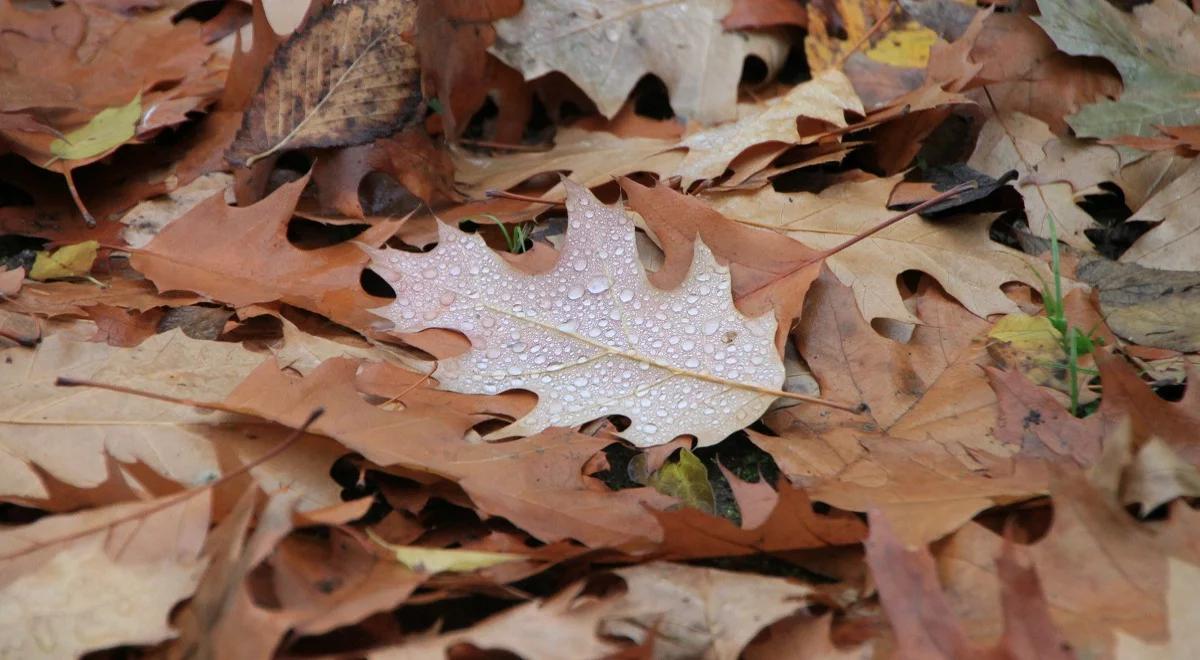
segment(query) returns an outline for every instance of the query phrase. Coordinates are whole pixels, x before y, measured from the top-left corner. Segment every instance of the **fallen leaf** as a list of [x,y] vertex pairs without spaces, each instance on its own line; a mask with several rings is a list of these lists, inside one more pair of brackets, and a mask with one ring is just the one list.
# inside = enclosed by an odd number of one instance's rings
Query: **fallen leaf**
[[0,296],[9,297],[13,296],[21,290],[26,274],[25,269],[18,267],[0,272]]
[[715,497],[709,482],[707,468],[688,448],[682,448],[676,461],[667,463],[649,476],[647,483],[663,494],[676,498],[686,505],[711,515],[715,515]]
[[[359,277],[369,258],[357,247],[346,243],[306,251],[291,244],[287,238],[287,223],[308,178],[284,185],[261,202],[246,208],[227,206],[223,194],[214,195],[160,231],[151,242],[131,256],[130,264],[154,283],[160,291],[193,291],[236,307],[278,300],[317,312],[352,327],[366,328],[373,318],[365,311],[374,299],[360,289]],[[394,232],[398,222],[378,224],[357,237],[363,244],[379,244]]]
[[1133,263],[1118,263],[1096,258],[1082,261],[1077,269],[1077,277],[1099,290],[1099,299],[1105,322],[1117,335],[1141,345],[1168,348],[1185,352],[1200,351],[1200,293],[1200,275],[1194,272],[1162,270],[1144,267]]
[[1132,222],[1138,220],[1161,223],[1136,241],[1121,257],[1122,262],[1164,270],[1200,270],[1194,256],[1200,248],[1200,241],[1197,237],[1200,224],[1195,212],[1195,205],[1200,197],[1200,161],[1193,161],[1191,165],[1177,178],[1148,200],[1129,217]]
[[112,346],[129,347],[135,346],[156,333],[164,313],[162,309],[155,309],[144,312],[101,304],[86,308],[88,316],[98,327],[92,341],[105,342]]
[[391,554],[394,560],[414,571],[427,574],[450,572],[469,572],[523,559],[523,555],[508,553],[474,551],[462,549],[446,549],[415,546],[404,546],[387,543],[368,528],[368,536],[375,543]]
[[[394,323],[393,332],[414,332],[434,326],[462,331],[473,343],[470,353],[439,363],[438,378],[443,387],[456,391],[491,394],[514,388],[530,389],[539,395],[538,407],[512,425],[493,433],[493,438],[535,433],[551,426],[573,426],[611,414],[628,415],[633,422],[621,435],[639,446],[659,445],[685,433],[696,435],[701,446],[712,444],[748,424],[775,399],[784,374],[782,362],[773,345],[774,317],[745,318],[732,307],[728,270],[718,265],[707,248],[697,245],[688,279],[678,290],[662,291],[650,286],[637,259],[632,221],[622,210],[604,206],[583,187],[567,182],[571,232],[553,271],[530,277],[508,266],[479,238],[442,226],[439,247],[426,255],[374,250],[373,267],[401,293],[393,304],[375,311]],[[697,397],[708,403],[697,408],[688,403]]]
[[95,240],[59,248],[53,252],[39,251],[29,275],[30,279],[42,281],[86,276],[91,270],[99,249],[99,245]]
[[1126,13],[1107,3],[1093,3],[1082,0],[1048,0],[1038,4],[1041,15],[1034,19],[1065,53],[1103,57],[1113,63],[1121,74],[1125,89],[1117,101],[1101,100],[1087,106],[1066,120],[1080,137],[1152,136],[1157,125],[1179,126],[1200,123],[1200,114],[1196,110],[1194,95],[1200,91],[1200,73],[1194,64],[1200,57],[1200,20],[1188,6],[1166,0],[1159,0]]
[[797,0],[734,0],[731,10],[722,20],[722,26],[727,30],[751,29],[787,25],[807,27],[807,13],[804,5]]
[[[411,27],[417,8],[409,0],[390,0],[370,5],[350,3],[336,4],[314,17],[297,36],[280,47],[244,117],[243,123],[228,155],[233,163],[246,166],[285,149],[340,146],[364,143],[387,134],[413,121],[422,103],[417,88],[417,69],[414,49],[404,41],[402,33]],[[293,89],[304,89],[302,96],[295,96]]]
[[1149,644],[1134,636],[1118,631],[1114,657],[1118,660],[1168,660],[1188,657],[1200,643],[1197,633],[1200,628],[1200,620],[1191,604],[1195,589],[1200,587],[1200,568],[1191,563],[1170,557],[1168,561],[1168,582],[1167,601],[1170,637],[1166,644]]
[[141,93],[126,105],[104,109],[99,112],[85,125],[68,133],[50,144],[50,152],[56,157],[67,160],[83,160],[106,153],[120,146],[134,137],[137,131],[137,125],[143,113]]
[[[288,430],[208,411],[92,388],[59,388],[53,383],[60,376],[119,384],[165,395],[218,401],[264,358],[236,344],[197,341],[173,332],[151,337],[132,349],[122,350],[99,343],[71,340],[61,333],[46,338],[36,349],[14,348],[2,351],[7,368],[0,372],[0,386],[5,404],[0,409],[0,469],[4,499],[45,499],[48,494],[39,470],[65,483],[81,487],[94,487],[109,478],[105,454],[125,463],[141,462],[154,472],[185,485],[204,483],[265,451],[285,437]],[[303,508],[316,508],[339,500],[339,487],[327,479],[329,466],[345,452],[334,444],[318,437],[305,437],[303,447],[251,472],[268,489],[291,487],[302,493]]]
[[[1017,311],[1014,303],[1003,294],[999,286],[1012,281],[1036,284],[1033,272],[1045,273],[1024,255],[990,241],[987,236],[993,217],[975,214],[946,224],[913,217],[886,229],[866,240],[827,258],[825,262],[838,279],[854,288],[857,305],[867,319],[882,317],[913,323],[917,320],[904,306],[895,285],[896,278],[905,270],[920,270],[936,278],[949,294],[978,316]],[[818,195],[807,193],[779,193],[768,187],[752,193],[739,193],[708,198],[712,208],[728,217],[750,225],[776,229],[814,249],[830,249],[895,215],[885,207],[899,176],[831,186]]]
[[[164,506],[161,500],[124,504],[44,518],[37,522],[0,533],[0,595],[7,605],[0,609],[0,629],[4,635],[0,649],[5,655],[27,658],[72,657],[121,645],[152,645],[171,639],[176,634],[167,621],[176,603],[191,596],[206,563],[200,552],[208,528],[210,502],[207,493]],[[116,524],[73,539],[69,536],[109,522]]]
[[[631,5],[623,2],[551,2],[547,0],[527,0],[518,15],[495,22],[497,41],[489,50],[531,80],[556,70],[564,72],[594,102],[603,116],[613,118],[640,78],[649,73],[657,75],[670,91],[672,106],[678,114],[705,124],[736,119],[737,87],[745,58],[753,55],[761,59],[772,71],[787,52],[780,37],[769,32],[726,33],[719,22],[731,9],[731,0],[699,0],[683,6],[643,0]],[[657,39],[645,40],[641,35],[657,34]]]

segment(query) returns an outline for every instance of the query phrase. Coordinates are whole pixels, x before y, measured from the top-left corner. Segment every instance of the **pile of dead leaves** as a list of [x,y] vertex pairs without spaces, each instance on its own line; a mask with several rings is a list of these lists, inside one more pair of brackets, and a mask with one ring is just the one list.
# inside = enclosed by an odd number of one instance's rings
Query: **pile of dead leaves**
[[1200,647],[1190,595],[1200,586],[1200,371],[1200,19],[1187,2],[887,0],[354,0],[344,1],[0,0],[0,657],[743,658],[1184,658]]

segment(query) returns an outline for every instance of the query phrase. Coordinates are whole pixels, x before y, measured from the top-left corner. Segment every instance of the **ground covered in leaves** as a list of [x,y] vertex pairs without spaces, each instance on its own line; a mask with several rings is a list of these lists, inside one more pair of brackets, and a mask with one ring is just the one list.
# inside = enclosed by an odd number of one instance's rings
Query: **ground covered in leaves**
[[1200,16],[1183,0],[687,0],[352,0],[346,1],[0,0],[0,657],[739,658],[1186,658],[1200,646],[1191,595],[1200,587],[1200,371]]

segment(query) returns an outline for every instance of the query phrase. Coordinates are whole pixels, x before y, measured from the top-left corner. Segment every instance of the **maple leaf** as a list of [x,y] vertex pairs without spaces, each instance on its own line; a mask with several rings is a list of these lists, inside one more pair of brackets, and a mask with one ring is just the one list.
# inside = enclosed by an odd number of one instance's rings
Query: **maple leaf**
[[526,0],[520,14],[495,22],[497,41],[489,51],[521,71],[528,81],[559,69],[572,79],[596,104],[603,116],[614,117],[636,83],[649,72],[663,79],[671,93],[672,107],[681,115],[707,124],[736,118],[737,87],[745,58],[755,54],[772,70],[787,54],[780,37],[769,32],[726,33],[719,22],[731,9],[731,0],[654,1],[642,0],[632,3],[611,0],[556,2],[548,0]]
[[570,233],[552,272],[528,277],[505,263],[478,237],[442,226],[439,247],[424,255],[385,250],[371,251],[373,268],[398,290],[396,302],[374,311],[394,323],[393,332],[414,332],[434,326],[462,331],[473,344],[468,354],[439,362],[438,378],[443,387],[462,392],[493,394],[509,389],[524,388],[539,394],[538,404],[530,413],[493,436],[533,434],[550,426],[572,426],[611,414],[627,415],[633,422],[622,435],[639,446],[657,445],[683,434],[695,434],[702,445],[712,444],[752,422],[779,394],[785,371],[774,345],[775,319],[770,314],[748,319],[733,308],[728,269],[717,264],[707,247],[697,244],[688,278],[677,291],[661,291],[649,285],[637,257],[632,219],[620,209],[604,206],[586,188],[567,182]]

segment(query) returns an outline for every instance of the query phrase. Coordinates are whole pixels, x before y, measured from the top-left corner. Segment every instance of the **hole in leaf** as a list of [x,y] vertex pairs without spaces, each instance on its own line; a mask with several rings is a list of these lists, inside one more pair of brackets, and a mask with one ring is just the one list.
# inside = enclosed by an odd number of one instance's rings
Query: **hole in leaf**
[[219,15],[229,3],[229,0],[204,0],[190,5],[173,16],[171,21],[176,24],[186,20],[194,20],[202,23],[213,19]]
[[367,229],[370,225],[362,224],[351,224],[343,225],[327,224],[305,219],[294,219],[288,224],[287,233],[287,239],[295,247],[306,250],[325,248],[345,242],[357,236]]
[[670,104],[669,93],[665,84],[659,77],[650,74],[642,77],[633,90],[632,95],[635,100],[634,107],[635,112],[639,115],[658,120],[669,119],[676,116]]
[[743,65],[740,81],[741,84],[752,85],[758,85],[766,80],[769,70],[765,62],[759,56],[750,56],[745,58]]
[[369,268],[364,268],[360,275],[360,285],[365,292],[372,296],[393,299],[396,297],[396,292],[384,278]]
[[793,45],[789,50],[783,63],[776,77],[782,83],[791,85],[800,83],[811,79],[812,75],[803,47],[798,45]]

